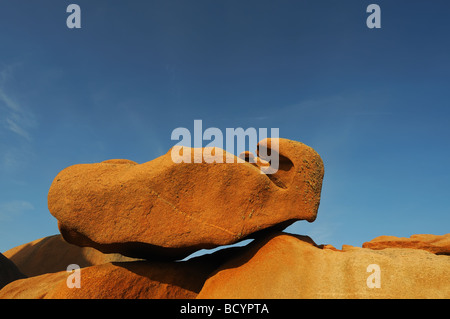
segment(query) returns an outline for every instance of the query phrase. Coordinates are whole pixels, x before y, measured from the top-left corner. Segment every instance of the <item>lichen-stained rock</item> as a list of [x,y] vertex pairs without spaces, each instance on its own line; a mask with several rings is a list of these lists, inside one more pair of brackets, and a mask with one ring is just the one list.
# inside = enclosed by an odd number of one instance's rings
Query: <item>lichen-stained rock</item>
[[369,299],[394,299],[450,298],[450,256],[438,255],[422,250],[395,248],[377,250],[355,247],[341,251],[330,249],[326,246],[318,246],[307,237],[296,236],[283,233],[277,233],[266,238],[256,241],[220,267],[207,279],[197,298],[201,299],[214,298],[270,299],[277,298],[291,299],[295,298],[314,299],[354,299],[358,298]]
[[450,255],[450,233],[443,235],[421,234],[413,235],[409,238],[390,236],[380,236],[375,238],[368,242],[366,242],[362,245],[364,248],[368,248],[378,250],[388,248],[403,248],[420,249],[428,251],[435,254],[442,255]]
[[[194,162],[195,151],[191,151],[192,163],[173,163],[170,149],[167,154],[141,165],[127,160],[111,160],[100,163],[74,165],[63,170],[55,178],[48,193],[48,206],[51,214],[57,218],[60,232],[68,242],[81,246],[90,246],[106,253],[119,253],[127,256],[154,259],[181,259],[197,250],[235,243],[261,230],[276,226],[284,227],[297,220],[315,221],[318,209],[324,171],[322,159],[313,149],[299,142],[283,139],[276,139],[279,143],[279,170],[274,174],[262,174],[260,166],[265,161],[259,160],[254,163],[239,163],[236,156],[236,163],[220,163]],[[274,139],[265,139],[258,144],[258,148],[271,151],[275,154]],[[224,151],[224,158],[230,155]]]
[[19,279],[25,278],[25,275],[21,273],[14,263],[5,256],[4,255],[0,253],[0,289],[2,289],[5,285],[9,284],[9,283]]
[[117,254],[105,254],[91,247],[81,247],[67,243],[59,234],[38,239],[28,243],[10,249],[4,253],[18,268],[24,274],[29,277],[36,276],[47,273],[57,272],[66,270],[68,265],[72,264],[76,264],[82,267],[86,267],[116,261],[131,261],[134,259]]

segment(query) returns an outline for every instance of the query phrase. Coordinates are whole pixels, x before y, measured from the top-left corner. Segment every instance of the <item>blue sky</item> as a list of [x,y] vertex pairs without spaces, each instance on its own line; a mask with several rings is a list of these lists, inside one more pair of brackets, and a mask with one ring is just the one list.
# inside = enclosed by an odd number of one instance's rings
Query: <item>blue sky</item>
[[[126,158],[142,163],[163,154],[176,143],[169,138],[176,127],[193,128],[194,119],[202,119],[204,127],[233,128],[279,128],[281,137],[300,141],[314,148],[325,161],[325,176],[318,218],[314,223],[296,222],[287,231],[311,236],[318,244],[328,243],[340,248],[342,243],[357,246],[379,235],[408,236],[421,233],[444,234],[449,232],[450,218],[450,18],[450,4],[447,0],[347,1],[253,1],[160,0],[154,1],[62,1],[0,0],[0,252],[33,240],[58,233],[56,222],[47,209],[47,193],[53,179],[62,169],[73,164],[97,162],[113,158]],[[66,8],[71,2],[81,6],[81,29],[68,29]],[[372,2],[381,6],[381,29],[368,29],[366,8]]]

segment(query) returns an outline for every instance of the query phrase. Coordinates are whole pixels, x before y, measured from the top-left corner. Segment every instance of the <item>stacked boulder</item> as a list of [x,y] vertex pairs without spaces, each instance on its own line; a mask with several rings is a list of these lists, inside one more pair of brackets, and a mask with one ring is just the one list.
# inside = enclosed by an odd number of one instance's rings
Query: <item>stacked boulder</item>
[[[61,235],[41,239],[32,244],[14,248],[4,254],[29,278],[16,274],[0,292],[0,298],[131,298],[428,298],[450,298],[450,234],[436,237],[417,236],[409,241],[392,238],[376,239],[361,248],[346,246],[339,250],[327,245],[318,245],[309,237],[282,233],[284,228],[298,220],[314,221],[319,207],[324,169],[322,159],[313,149],[299,142],[278,138],[278,150],[271,148],[273,140],[265,139],[258,144],[258,148],[278,153],[279,167],[275,174],[262,174],[260,165],[265,165],[264,157],[253,162],[212,163],[192,161],[188,163],[173,163],[170,152],[143,165],[127,160],[110,160],[99,163],[74,165],[63,170],[55,177],[48,194],[49,211],[57,220]],[[233,244],[248,238],[255,239],[249,246],[227,248],[209,254],[179,261],[199,250]],[[81,266],[81,286],[75,288],[67,283],[68,274],[65,268],[69,263]],[[381,284],[369,285],[367,268],[375,264],[381,272]]]
[[[311,148],[301,143],[280,138],[278,145],[280,159],[278,172],[270,175],[263,174],[255,163],[239,161],[236,157],[233,163],[196,163],[173,163],[170,152],[152,161],[140,164],[127,160],[109,160],[101,163],[75,165],[67,168],[57,175],[49,191],[48,204],[50,212],[57,218],[61,234],[68,242],[81,246],[90,246],[107,253],[115,253],[152,260],[172,260],[181,259],[200,249],[207,249],[235,243],[265,229],[280,225],[284,227],[298,220],[314,221],[317,215],[324,172],[323,163],[319,155]],[[270,138],[258,143],[258,148],[265,147],[270,149]]]

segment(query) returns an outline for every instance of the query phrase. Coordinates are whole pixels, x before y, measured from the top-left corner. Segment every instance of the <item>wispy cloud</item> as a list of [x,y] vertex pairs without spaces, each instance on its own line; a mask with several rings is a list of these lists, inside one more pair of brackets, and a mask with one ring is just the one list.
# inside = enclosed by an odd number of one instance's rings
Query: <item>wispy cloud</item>
[[4,69],[0,72],[0,112],[1,116],[0,119],[2,127],[7,130],[30,142],[32,140],[32,136],[29,131],[37,125],[36,119],[33,113],[14,99],[11,95],[7,93],[6,86],[11,74],[13,68],[11,66]]
[[[19,113],[21,112],[20,106],[10,98],[4,93],[3,88],[0,88],[0,100],[2,100],[5,106],[14,112]],[[4,82],[4,81],[5,80],[1,81]]]
[[23,127],[19,126],[19,124],[10,118],[6,118],[7,126],[7,128],[11,131],[28,140],[29,141],[31,141],[31,139],[30,135]]
[[18,216],[19,216],[28,211],[33,210],[36,208],[30,203],[26,201],[20,200],[12,200],[14,201],[3,202],[5,203],[0,203],[0,221],[6,221],[11,220]]

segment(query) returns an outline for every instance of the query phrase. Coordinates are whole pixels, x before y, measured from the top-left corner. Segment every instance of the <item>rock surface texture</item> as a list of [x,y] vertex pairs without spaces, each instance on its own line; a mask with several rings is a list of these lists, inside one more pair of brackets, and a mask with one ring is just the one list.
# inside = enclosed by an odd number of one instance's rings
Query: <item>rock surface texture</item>
[[[273,175],[262,174],[258,165],[243,161],[232,163],[194,163],[194,151],[191,163],[173,163],[170,152],[149,162],[141,164],[126,160],[109,160],[101,163],[70,166],[59,173],[54,180],[48,193],[48,206],[51,214],[57,218],[60,230],[65,240],[76,245],[93,247],[105,253],[119,253],[130,257],[181,259],[197,250],[235,243],[259,231],[275,226],[285,227],[296,220],[314,221],[318,210],[324,170],[321,158],[313,149],[299,142],[279,138],[279,170]],[[258,144],[259,149],[273,150],[271,139],[265,139]]]

